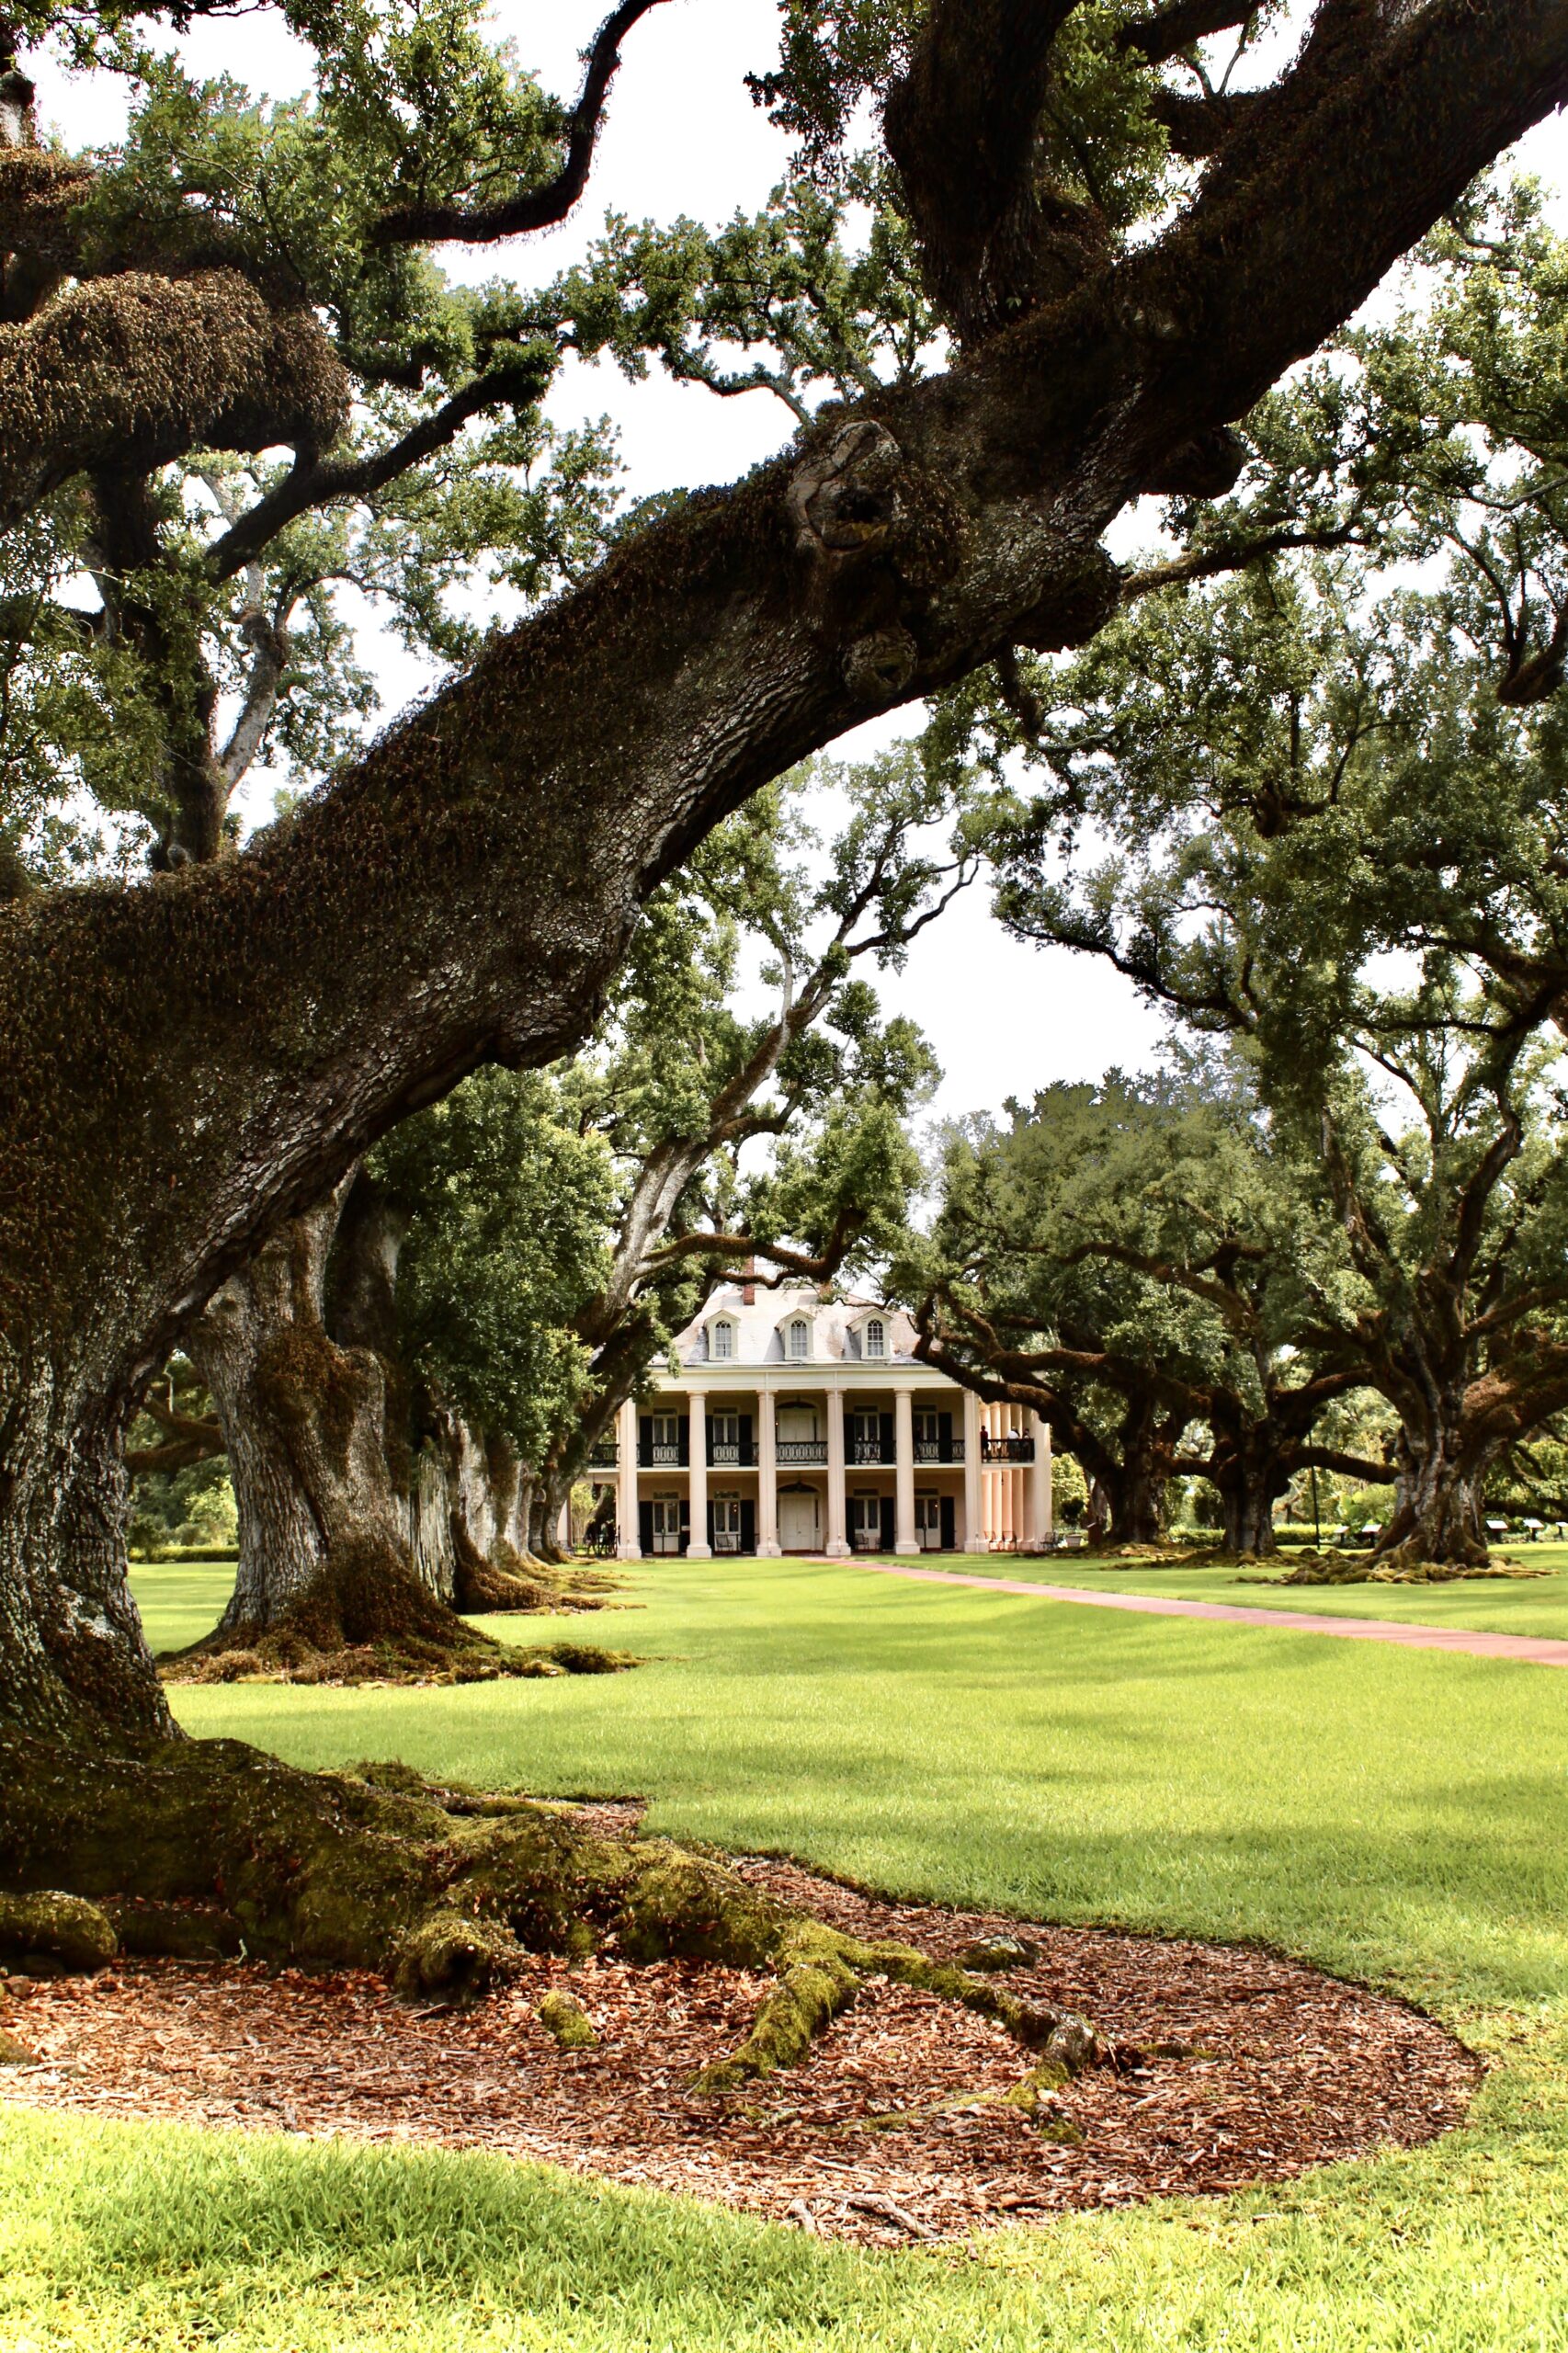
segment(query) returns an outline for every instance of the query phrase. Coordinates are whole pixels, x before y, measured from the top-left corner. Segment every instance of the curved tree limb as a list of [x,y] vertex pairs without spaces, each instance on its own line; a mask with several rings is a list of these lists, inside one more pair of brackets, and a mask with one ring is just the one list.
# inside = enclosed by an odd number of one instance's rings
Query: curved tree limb
[[623,0],[601,27],[588,55],[585,83],[568,122],[565,160],[556,177],[543,187],[487,206],[412,205],[388,212],[373,232],[373,242],[381,245],[443,242],[490,243],[562,222],[578,200],[585,187],[610,85],[620,63],[620,45],[627,33],[661,0]]

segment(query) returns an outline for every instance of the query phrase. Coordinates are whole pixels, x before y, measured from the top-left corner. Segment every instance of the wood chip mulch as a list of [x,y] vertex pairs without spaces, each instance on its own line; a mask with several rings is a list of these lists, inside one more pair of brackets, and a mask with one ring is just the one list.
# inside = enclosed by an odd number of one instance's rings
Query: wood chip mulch
[[[256,1965],[127,1961],[102,1976],[12,1984],[7,2023],[40,2063],[4,2073],[4,2096],[36,2108],[492,2151],[739,2207],[825,2235],[885,2245],[958,2240],[982,2225],[1176,2193],[1221,2192],[1383,2146],[1422,2143],[1462,2120],[1481,2063],[1439,2027],[1410,2007],[1262,1951],[1062,1927],[875,1899],[774,1859],[740,1858],[745,1876],[856,1933],[895,1936],[946,1956],[987,1935],[1026,1935],[1041,1958],[1006,1981],[1040,2003],[1085,2014],[1121,2056],[1064,2087],[1042,2122],[996,2102],[1030,2063],[1001,2030],[976,2016],[887,1982],[873,1982],[822,2040],[808,2063],[719,2102],[687,2096],[693,2071],[740,2040],[771,1979],[696,1964],[536,1960],[518,1984],[464,2013],[407,2010],[369,1974],[268,1975]],[[553,1985],[570,1985],[598,2029],[598,2048],[564,2054],[536,2019],[538,2000]],[[589,1808],[603,1829],[622,1826],[626,1809]]]

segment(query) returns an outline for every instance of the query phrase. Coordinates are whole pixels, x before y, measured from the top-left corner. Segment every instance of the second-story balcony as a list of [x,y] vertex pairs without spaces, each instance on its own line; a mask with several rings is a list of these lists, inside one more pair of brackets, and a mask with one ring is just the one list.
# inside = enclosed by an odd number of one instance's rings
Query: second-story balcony
[[776,1446],[776,1461],[780,1467],[790,1467],[825,1465],[827,1459],[826,1439],[805,1439],[778,1440]]
[[725,1469],[756,1467],[757,1458],[755,1444],[750,1441],[709,1439],[707,1459],[710,1467]]
[[1032,1437],[994,1437],[983,1431],[981,1442],[983,1461],[994,1464],[1028,1464],[1035,1461],[1035,1441]]
[[956,1438],[928,1439],[915,1439],[914,1443],[914,1461],[918,1465],[962,1463],[965,1459],[965,1440],[960,1437]]
[[592,1470],[617,1468],[619,1459],[619,1449],[617,1440],[600,1439],[594,1442],[589,1450],[587,1458],[587,1469]]
[[853,1467],[888,1467],[894,1464],[896,1459],[894,1442],[871,1438],[851,1439],[846,1446],[846,1462]]

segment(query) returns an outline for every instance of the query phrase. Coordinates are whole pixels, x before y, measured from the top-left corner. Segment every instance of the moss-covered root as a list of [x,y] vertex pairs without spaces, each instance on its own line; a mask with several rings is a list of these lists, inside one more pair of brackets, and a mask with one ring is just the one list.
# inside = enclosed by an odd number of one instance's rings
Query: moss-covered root
[[0,1981],[0,2069],[35,2063],[36,2056],[10,2029],[10,2021],[4,1983]]
[[815,2036],[853,2002],[861,1987],[872,1975],[884,1975],[995,2019],[1023,2046],[1044,2054],[1030,2082],[1049,2076],[1057,2086],[1107,2056],[1106,2048],[1085,2020],[1025,2001],[973,1972],[899,1944],[868,1942],[846,1937],[815,1921],[796,1919],[782,1938],[779,1984],[766,1998],[746,2038],[731,2056],[699,2072],[691,2087],[700,2095],[720,2095],[804,2059]]
[[586,2011],[575,1996],[563,1989],[552,1989],[539,2003],[537,2014],[540,2023],[562,2049],[568,2052],[597,2047],[598,2035]]
[[187,1651],[161,1657],[158,1664],[164,1681],[205,1684],[276,1680],[310,1686],[349,1687],[367,1683],[445,1686],[495,1680],[623,1672],[640,1663],[634,1653],[572,1641],[522,1646],[498,1642],[454,1617],[460,1634],[437,1642],[419,1635],[388,1636],[368,1643],[341,1643],[324,1648],[287,1624],[264,1634],[244,1631],[211,1636]]
[[854,1966],[845,1955],[826,1949],[787,1964],[775,1988],[765,1999],[746,2038],[730,2057],[706,2067],[693,2079],[690,2089],[700,2096],[715,2096],[735,2090],[756,2078],[799,2063],[807,2055],[812,2040],[854,2001],[867,1972]]
[[[699,2088],[716,2092],[796,2063],[870,1975],[888,1976],[997,2019],[1020,2043],[1072,2073],[1097,2052],[1091,2031],[1020,1998],[998,1983],[899,1943],[857,1940],[754,1886],[716,1858],[658,1839],[597,1835],[565,1808],[459,1786],[432,1785],[406,1766],[363,1766],[347,1774],[306,1774],[235,1743],[176,1743],[131,1757],[62,1749],[0,1728],[0,1887],[68,1886],[75,1896],[113,1900],[114,1919],[90,1901],[75,1907],[85,1950],[105,1959],[115,1949],[115,1921],[134,1922],[138,1949],[156,1949],[163,1925],[175,1949],[196,1914],[260,1959],[311,1967],[378,1969],[408,1998],[461,2001],[517,1974],[528,1950],[581,1956],[603,1947],[635,1963],[684,1957],[778,1977],[742,2047],[699,2077]],[[15,1917],[40,1917],[71,1899],[28,1894]]]
[[119,1938],[107,1914],[97,1904],[72,1894],[49,1889],[22,1894],[0,1893],[0,1961],[10,1966],[24,1963],[29,1956],[40,1955],[73,1971],[95,1971],[107,1965],[119,1951]]
[[460,1613],[472,1614],[588,1612],[605,1608],[623,1581],[605,1572],[571,1562],[559,1565],[513,1552],[504,1558],[489,1559],[460,1550],[456,1579],[455,1607]]

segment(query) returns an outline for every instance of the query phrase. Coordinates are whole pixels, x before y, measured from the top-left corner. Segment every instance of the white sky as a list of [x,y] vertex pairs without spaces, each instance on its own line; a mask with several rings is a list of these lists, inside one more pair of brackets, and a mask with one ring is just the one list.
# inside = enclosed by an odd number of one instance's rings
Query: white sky
[[[666,222],[684,212],[717,228],[737,211],[760,210],[785,167],[787,144],[751,101],[744,75],[766,70],[778,54],[776,0],[668,0],[630,36],[586,199],[572,220],[541,238],[473,257],[472,274],[546,280],[578,257],[610,210]],[[915,943],[903,975],[883,977],[884,1002],[920,1022],[948,1074],[936,1108],[948,1115],[990,1108],[1056,1079],[1094,1079],[1114,1063],[1133,1070],[1153,1060],[1162,1027],[1125,982],[1096,961],[1009,940],[990,917],[983,892],[971,892]],[[792,420],[767,392],[725,400],[654,374],[630,386],[612,366],[567,364],[548,405],[562,426],[607,415],[617,424],[631,495],[733,479],[788,440]],[[497,0],[494,19],[548,88],[575,91],[579,52],[594,33],[608,0]],[[184,46],[194,71],[230,74],[274,96],[301,86],[298,53],[275,17],[266,14],[225,23],[197,23]],[[42,110],[74,144],[115,136],[112,98],[40,74]],[[1518,159],[1555,188],[1568,180],[1568,134],[1554,118],[1525,142]],[[394,710],[421,683],[412,665],[389,644],[381,676],[387,708]],[[869,725],[835,748],[844,757],[918,725],[917,710]],[[267,814],[270,790],[263,788],[254,814]]]

